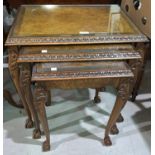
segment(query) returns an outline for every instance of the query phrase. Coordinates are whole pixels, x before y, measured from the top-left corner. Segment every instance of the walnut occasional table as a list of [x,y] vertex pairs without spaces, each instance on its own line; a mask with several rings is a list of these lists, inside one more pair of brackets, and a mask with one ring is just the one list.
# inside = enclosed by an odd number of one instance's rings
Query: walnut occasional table
[[[117,67],[112,67],[112,70],[116,69],[120,74],[119,68],[121,69],[120,64],[128,65],[130,71],[132,71],[134,77],[134,81],[138,81],[144,63],[145,51],[144,43],[148,41],[147,37],[141,33],[120,8],[118,5],[79,5],[75,6],[71,5],[64,6],[54,5],[22,5],[19,10],[16,18],[7,38],[5,46],[8,46],[9,52],[9,69],[16,88],[21,99],[28,116],[26,124],[27,128],[33,127],[33,120],[35,123],[35,129],[33,135],[34,138],[40,138],[39,124],[37,123],[39,119],[36,108],[33,102],[31,90],[31,85],[32,67],[39,66],[39,63],[46,66],[48,70],[52,62],[51,72],[56,71],[58,67],[62,66],[60,64],[68,62],[70,67],[73,65],[79,73],[77,77],[82,73],[83,69],[77,66],[86,65],[92,63],[90,68],[97,69],[96,71],[102,70],[107,61],[110,66],[116,65]],[[123,90],[125,89],[126,85],[123,80],[124,86],[120,87],[119,94],[123,101],[128,99],[126,98],[131,94],[124,94]],[[106,82],[109,76],[112,77],[114,73],[109,71],[105,77]],[[93,74],[87,71],[87,77],[92,79],[95,73]],[[95,85],[95,81],[93,87],[94,88],[102,88],[104,85]],[[61,86],[55,81],[51,87],[56,87]],[[74,89],[80,87],[80,81],[74,85]],[[115,78],[111,78],[110,83],[116,83]],[[89,81],[85,76],[85,80],[81,79],[82,83]],[[115,116],[119,115],[120,111],[115,110]],[[103,64],[95,68],[95,65],[99,63]],[[65,68],[62,67],[61,73],[65,72]],[[90,83],[90,88],[92,85],[92,80]],[[74,66],[75,62],[79,65]],[[49,150],[48,146],[45,150]],[[88,82],[86,87],[89,87]],[[39,79],[35,80],[39,82]],[[114,120],[118,118],[113,118]]]

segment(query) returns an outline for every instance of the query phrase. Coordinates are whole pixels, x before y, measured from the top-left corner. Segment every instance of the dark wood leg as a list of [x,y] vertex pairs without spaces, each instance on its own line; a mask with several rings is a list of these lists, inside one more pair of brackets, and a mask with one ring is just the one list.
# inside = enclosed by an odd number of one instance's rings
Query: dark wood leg
[[46,97],[46,93],[44,89],[40,86],[39,86],[36,84],[35,92],[34,97],[34,101],[36,106],[38,117],[39,115],[40,122],[44,131],[46,138],[46,139],[43,143],[42,147],[43,151],[47,151],[50,150],[50,134],[47,120],[45,108]]
[[116,102],[114,106],[113,110],[110,116],[110,118],[107,125],[105,133],[104,142],[105,145],[108,146],[112,145],[111,138],[110,140],[109,134],[111,130],[114,130],[112,129],[111,129],[114,125],[119,115],[119,113],[120,113],[122,108],[120,107],[124,106],[125,102],[125,101],[122,100],[120,96],[118,96],[116,100]]
[[33,99],[31,89],[31,69],[30,64],[26,63],[21,65],[20,80],[21,89],[25,95],[26,100],[28,104],[29,108],[30,109],[34,120],[35,126],[35,128],[33,132],[33,138],[36,139],[41,138],[41,133],[40,129],[39,120],[37,115],[36,110],[33,103]]
[[51,91],[49,89],[47,92],[47,97],[46,106],[50,106],[51,104]]
[[15,107],[20,108],[24,108],[22,103],[17,104],[12,97],[11,93],[7,90],[5,88],[3,91],[3,96],[8,102],[10,104]]
[[33,127],[33,123],[31,113],[29,108],[26,102],[25,96],[24,95],[20,88],[19,79],[19,67],[17,63],[18,52],[16,47],[10,47],[9,50],[9,69],[11,77],[15,85],[15,87],[17,90],[19,96],[21,100],[25,110],[27,114],[28,118],[26,121],[25,128],[31,128]]
[[101,89],[100,88],[96,88],[95,96],[94,99],[94,103],[100,103],[101,101],[100,97],[99,96],[99,92]]
[[140,43],[135,46],[135,47],[140,53],[142,57],[141,60],[137,61],[135,61],[131,60],[131,66],[132,70],[134,73],[134,74],[136,81],[132,91],[132,94],[131,101],[134,102],[138,93],[139,88],[141,83],[144,71],[145,64],[146,62],[147,54],[150,53],[150,43],[144,44],[145,43]]
[[129,96],[130,88],[129,83],[130,79],[126,79],[126,80],[120,82],[120,87],[119,85],[118,93],[115,104],[114,106],[108,122],[105,133],[104,142],[105,145],[108,146],[112,145],[111,138],[110,140],[109,134],[110,132],[114,134],[117,134],[119,132],[115,123],[119,116],[121,111],[125,104]]
[[124,121],[124,119],[121,113],[120,113],[117,119],[118,124],[119,123]]
[[144,71],[144,66],[142,66],[142,67],[138,72],[137,79],[134,87],[132,93],[131,101],[134,102],[138,93],[139,88],[141,83]]

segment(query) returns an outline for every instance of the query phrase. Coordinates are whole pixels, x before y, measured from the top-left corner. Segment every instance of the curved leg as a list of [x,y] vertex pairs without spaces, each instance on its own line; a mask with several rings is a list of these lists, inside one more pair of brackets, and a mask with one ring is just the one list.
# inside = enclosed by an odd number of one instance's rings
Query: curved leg
[[43,151],[47,151],[50,150],[50,136],[48,124],[46,115],[45,106],[46,98],[46,94],[45,90],[41,87],[37,85],[36,85],[34,97],[34,101],[36,106],[38,117],[39,115],[40,122],[44,131],[46,138],[46,139],[43,143],[42,147]]
[[99,98],[99,94],[100,88],[96,88],[95,96],[94,99],[94,103],[100,103],[101,101],[100,96]]
[[35,128],[33,132],[33,138],[37,139],[41,137],[41,133],[39,124],[39,120],[37,115],[36,110],[33,103],[33,99],[31,89],[31,69],[29,64],[27,63],[21,65],[20,80],[21,89],[25,95],[26,100],[30,109],[34,120],[35,126]]
[[116,101],[111,114],[106,128],[104,140],[104,144],[107,146],[113,145],[112,144],[111,140],[109,136],[110,131],[116,134],[117,132],[118,134],[118,130],[115,124],[118,117],[119,117],[120,113],[126,102],[129,96],[130,87],[129,84],[129,80],[131,79],[127,79],[123,81],[120,81],[120,84],[117,97],[116,100]]
[[24,105],[19,103],[19,104],[16,103],[11,94],[8,90],[4,89],[3,90],[3,96],[8,102],[10,104],[15,107],[20,108],[25,108],[22,106]]
[[27,114],[28,118],[26,121],[25,127],[27,128],[31,128],[33,127],[33,123],[31,113],[29,108],[26,102],[26,100],[24,94],[21,90],[19,82],[19,67],[17,63],[18,51],[16,47],[9,47],[9,68],[10,74],[15,85],[15,87],[17,90],[19,96],[21,100],[25,110]]

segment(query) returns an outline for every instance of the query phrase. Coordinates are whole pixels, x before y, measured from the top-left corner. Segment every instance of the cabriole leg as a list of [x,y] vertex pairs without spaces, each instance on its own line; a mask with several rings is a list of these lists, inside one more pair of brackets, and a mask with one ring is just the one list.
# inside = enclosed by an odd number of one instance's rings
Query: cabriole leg
[[117,134],[119,132],[115,123],[119,116],[121,111],[123,108],[130,94],[130,82],[132,82],[132,80],[128,79],[123,80],[125,81],[120,81],[120,84],[118,89],[118,93],[115,104],[112,111],[106,128],[104,140],[104,144],[107,146],[108,146],[112,145],[111,138],[110,140],[109,134],[110,132],[114,134]]
[[31,128],[33,127],[33,123],[31,113],[29,108],[26,102],[25,96],[20,87],[19,78],[20,74],[19,76],[20,72],[19,67],[17,63],[18,53],[17,47],[9,47],[9,68],[10,74],[11,76],[16,89],[17,89],[18,94],[21,100],[25,110],[28,117],[28,119],[27,119],[25,124],[25,128]]
[[50,150],[50,136],[48,124],[46,114],[45,107],[46,97],[46,93],[45,89],[40,86],[37,84],[36,84],[34,96],[34,101],[36,106],[38,117],[39,115],[39,119],[45,134],[46,138],[46,139],[43,143],[42,147],[43,151],[47,151]]
[[41,137],[41,133],[39,124],[39,120],[37,115],[36,110],[33,103],[33,99],[31,89],[31,69],[30,64],[26,63],[22,64],[21,65],[20,80],[21,89],[25,95],[26,100],[28,104],[29,108],[30,109],[34,120],[35,126],[35,128],[33,132],[33,138],[36,139],[40,138]]

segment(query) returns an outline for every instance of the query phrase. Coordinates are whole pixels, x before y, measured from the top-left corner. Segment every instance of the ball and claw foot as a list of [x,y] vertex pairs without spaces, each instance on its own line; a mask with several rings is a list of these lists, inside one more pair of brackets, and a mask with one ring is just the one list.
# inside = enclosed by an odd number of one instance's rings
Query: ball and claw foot
[[110,131],[110,133],[114,135],[119,133],[119,131],[116,125],[112,126],[112,127]]
[[31,119],[27,119],[25,124],[25,128],[33,128],[34,124],[32,120]]
[[124,120],[123,115],[122,117],[121,113],[117,119],[118,124],[119,122],[123,122]]
[[105,136],[104,141],[104,145],[107,146],[111,146],[112,144],[111,140],[109,136]]
[[49,151],[50,149],[50,143],[48,141],[44,141],[42,147],[43,151],[46,152],[44,151]]
[[100,97],[99,96],[95,96],[94,99],[94,103],[100,103],[101,101]]
[[37,139],[41,138],[41,131],[38,129],[34,129],[33,132],[33,139]]

